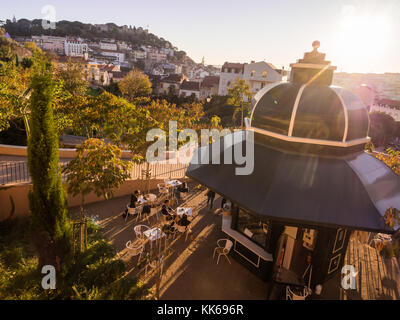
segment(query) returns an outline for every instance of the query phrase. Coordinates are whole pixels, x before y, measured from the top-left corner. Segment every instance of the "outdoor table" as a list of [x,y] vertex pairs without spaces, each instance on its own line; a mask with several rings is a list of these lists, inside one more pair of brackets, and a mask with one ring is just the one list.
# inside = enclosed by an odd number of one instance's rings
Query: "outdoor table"
[[159,240],[167,235],[160,229],[161,228],[156,227],[148,230],[147,230],[144,232],[143,233],[147,238],[150,242],[150,250],[152,250],[153,246],[153,242]]
[[166,185],[166,186],[170,188],[174,188],[180,185],[183,185],[181,184],[183,183],[178,180],[171,180],[167,182]]
[[155,194],[147,194],[143,197],[146,199],[150,206],[154,207],[155,203],[156,203],[157,197]]
[[192,216],[193,212],[192,214],[192,208],[182,207],[177,207],[176,212],[178,216],[180,216],[184,214],[186,214],[188,216]]
[[157,197],[155,194],[147,194],[143,197],[148,201],[152,202],[156,201]]

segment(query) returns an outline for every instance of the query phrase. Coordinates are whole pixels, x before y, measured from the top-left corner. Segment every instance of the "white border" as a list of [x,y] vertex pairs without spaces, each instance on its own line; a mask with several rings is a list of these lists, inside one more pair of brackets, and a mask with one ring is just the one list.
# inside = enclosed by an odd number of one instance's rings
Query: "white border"
[[346,142],[340,141],[336,141],[320,139],[314,139],[288,136],[276,133],[262,129],[253,127],[249,126],[251,127],[246,127],[246,130],[250,130],[257,133],[290,142],[311,144],[320,145],[332,146],[341,147],[348,147],[361,144],[367,143],[372,139],[369,137],[353,140]]

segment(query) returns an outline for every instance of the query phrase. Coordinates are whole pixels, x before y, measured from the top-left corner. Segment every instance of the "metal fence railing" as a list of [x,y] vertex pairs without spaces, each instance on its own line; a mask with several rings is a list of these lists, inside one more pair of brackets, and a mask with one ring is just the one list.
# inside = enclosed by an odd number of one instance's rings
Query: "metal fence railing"
[[[29,174],[28,166],[27,162],[20,161],[22,162],[8,162],[0,163],[0,185],[6,185],[20,183],[27,183],[31,182],[31,178]],[[151,179],[157,179],[172,178],[177,179],[185,177],[186,171],[188,165],[186,164],[155,163],[150,165],[149,168],[151,171]],[[147,164],[141,164],[139,165],[135,164],[130,175],[132,180],[140,179],[144,179],[144,173],[147,168]],[[68,162],[60,162],[60,166],[65,164]],[[63,181],[65,181],[65,177],[63,175]]]

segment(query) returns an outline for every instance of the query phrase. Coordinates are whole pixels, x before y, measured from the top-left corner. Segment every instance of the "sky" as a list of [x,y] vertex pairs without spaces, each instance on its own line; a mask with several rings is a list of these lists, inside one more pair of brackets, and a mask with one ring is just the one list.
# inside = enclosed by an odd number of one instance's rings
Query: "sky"
[[55,9],[55,21],[68,20],[89,23],[102,23],[113,22],[119,25],[129,25],[148,28],[150,32],[169,41],[180,49],[186,51],[189,56],[197,62],[201,62],[203,55],[207,64],[222,65],[225,61],[234,62],[267,61],[278,67],[289,68],[289,64],[302,57],[305,51],[311,51],[311,44],[315,39],[321,42],[320,51],[326,53],[326,59],[336,66],[338,71],[367,73],[400,72],[400,0],[220,0],[154,0],[150,1],[124,0],[71,0],[67,1],[37,0],[0,0],[0,20],[12,19],[14,13],[17,19],[46,18],[46,14],[42,14],[42,8],[47,5],[52,5]]

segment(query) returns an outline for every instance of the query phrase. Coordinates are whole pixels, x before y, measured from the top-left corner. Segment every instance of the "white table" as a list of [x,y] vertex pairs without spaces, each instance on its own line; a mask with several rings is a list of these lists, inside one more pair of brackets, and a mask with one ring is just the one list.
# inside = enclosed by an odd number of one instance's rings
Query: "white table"
[[192,216],[193,212],[192,214],[192,208],[182,207],[177,207],[176,212],[178,216],[180,216],[184,214],[186,214],[188,216]]
[[182,181],[181,183],[179,180],[171,180],[166,183],[167,187],[176,187],[180,185],[182,185]]
[[166,236],[166,235],[160,228],[156,227],[148,230],[142,233],[148,238],[146,239],[150,240],[150,251],[152,251],[153,247],[153,242],[161,239],[162,238]]
[[157,228],[154,228],[147,230],[144,232],[142,233],[151,241],[153,241],[158,240],[167,235],[165,235],[165,234],[160,228],[156,227]]
[[146,200],[152,202],[156,201],[157,197],[155,194],[146,194],[145,197],[145,199],[148,199]]

